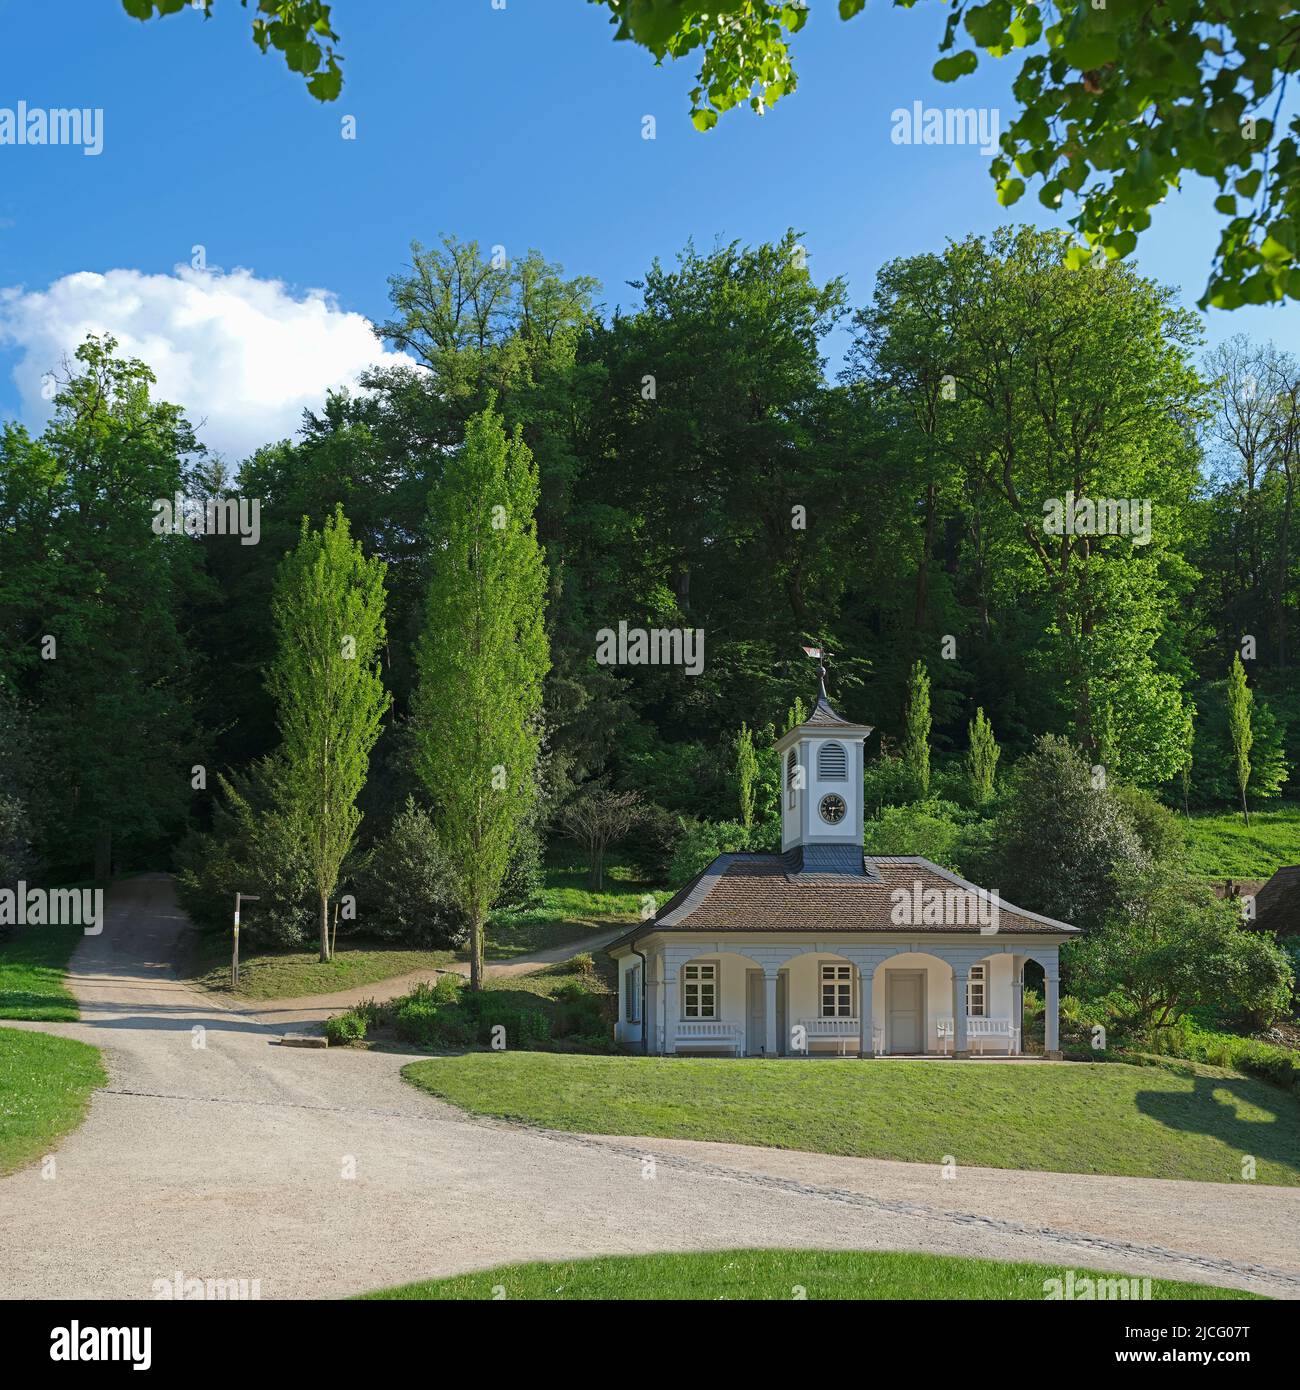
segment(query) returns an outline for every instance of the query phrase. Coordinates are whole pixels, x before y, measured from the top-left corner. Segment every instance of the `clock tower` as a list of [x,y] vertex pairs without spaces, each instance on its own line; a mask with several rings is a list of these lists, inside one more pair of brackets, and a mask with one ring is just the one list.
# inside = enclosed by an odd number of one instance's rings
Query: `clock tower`
[[863,874],[863,799],[864,743],[874,728],[843,719],[830,705],[825,688],[826,668],[818,665],[819,695],[810,717],[784,734],[775,746],[782,759],[782,852],[802,849],[803,870]]

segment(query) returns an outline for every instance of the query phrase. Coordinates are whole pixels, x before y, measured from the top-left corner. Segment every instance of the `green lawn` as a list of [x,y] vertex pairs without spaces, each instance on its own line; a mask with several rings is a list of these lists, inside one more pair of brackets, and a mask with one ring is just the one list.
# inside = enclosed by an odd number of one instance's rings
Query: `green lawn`
[[1279,866],[1300,864],[1300,806],[1286,805],[1267,810],[1252,811],[1250,828],[1246,827],[1240,813],[1215,815],[1194,814],[1189,821],[1184,821],[1188,839],[1189,869],[1194,876],[1217,882],[1229,877],[1236,879],[1267,879]]
[[[415,1300],[464,1300],[483,1299],[575,1301],[590,1300],[877,1300],[881,1299],[946,1300],[954,1299],[1043,1300],[1048,1291],[1044,1281],[1055,1278],[1065,1283],[1069,1271],[1064,1267],[895,1252],[772,1250],[735,1250],[731,1251],[608,1257],[565,1262],[518,1264],[446,1279],[421,1282],[364,1295],[368,1299]],[[1150,1295],[1153,1300],[1202,1299],[1249,1300],[1259,1296],[1238,1290],[1152,1279]],[[1079,1291],[1081,1278],[1111,1280],[1122,1276],[1074,1268],[1074,1289]]]
[[[598,893],[587,889],[583,871],[567,866],[548,868],[538,905],[524,912],[498,914],[489,922],[484,956],[489,962],[510,960],[560,946],[580,947],[584,939],[599,931],[636,920],[641,894],[650,890],[621,868],[610,870],[606,890]],[[236,997],[257,1001],[340,992],[420,970],[445,969],[468,959],[465,951],[409,949],[386,943],[340,938],[335,959],[322,965],[315,950],[260,950],[241,943],[240,987]],[[194,983],[219,993],[230,994],[230,934],[224,931],[202,934],[190,972]],[[550,993],[564,981],[558,977],[536,992]],[[521,980],[509,987],[529,989]]]
[[72,953],[84,936],[81,927],[50,926],[34,927],[0,929],[0,1018],[46,1021],[75,1021],[79,1016],[76,1000],[64,985],[66,969]]
[[45,1156],[59,1139],[82,1122],[92,1090],[107,1083],[98,1049],[83,1043],[34,1031],[0,1029],[0,1175]]
[[431,1058],[404,1067],[405,1079],[470,1111],[569,1131],[707,1140],[938,1164],[949,1153],[962,1165],[1234,1182],[1242,1180],[1242,1155],[1254,1156],[1260,1184],[1300,1185],[1300,1102],[1274,1085],[1192,1062],[1143,1067],[1121,1063],[990,1064],[931,1061],[786,1060],[613,1057],[506,1052]]

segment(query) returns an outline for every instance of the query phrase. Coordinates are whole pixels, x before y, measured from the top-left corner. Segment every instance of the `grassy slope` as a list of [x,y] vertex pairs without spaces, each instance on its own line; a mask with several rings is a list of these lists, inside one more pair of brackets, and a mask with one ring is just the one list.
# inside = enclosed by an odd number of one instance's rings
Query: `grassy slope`
[[[514,1265],[441,1280],[423,1282],[365,1295],[373,1299],[422,1300],[493,1299],[498,1286],[511,1300],[787,1300],[799,1297],[810,1299],[952,1299],[1043,1300],[1047,1278],[1067,1278],[1063,1267],[894,1252],[767,1250],[732,1251],[609,1257],[576,1261]],[[1257,1296],[1236,1290],[1152,1279],[1150,1296],[1155,1300],[1192,1299],[1251,1299]],[[1116,1277],[1075,1269],[1075,1288],[1081,1277]]]
[[98,1049],[79,1042],[39,1032],[0,1028],[0,1175],[43,1157],[62,1136],[82,1121],[92,1091],[106,1082]]
[[1212,881],[1220,881],[1226,877],[1237,879],[1267,879],[1279,866],[1300,864],[1300,806],[1287,805],[1252,813],[1250,828],[1246,827],[1239,813],[1215,815],[1194,814],[1189,821],[1184,821],[1188,839],[1188,866],[1192,875]]
[[[606,928],[634,920],[645,885],[634,882],[625,871],[614,869],[605,892],[596,893],[586,889],[582,871],[566,867],[548,869],[539,905],[524,912],[500,914],[489,922],[485,954],[488,961],[506,961],[561,945],[580,947],[583,939]],[[465,951],[414,950],[383,943],[355,941],[340,936],[336,958],[322,965],[314,951],[242,950],[239,997],[258,1000],[326,994],[363,986],[419,970],[445,969],[466,958]],[[230,937],[228,932],[204,934],[191,969],[195,983],[212,990],[229,994]],[[544,992],[552,992],[563,980],[558,978]],[[528,988],[519,981],[509,987]]]
[[70,956],[84,936],[81,928],[45,926],[0,930],[0,1018],[48,1021],[75,1021],[79,1016],[76,1001],[63,983]]
[[835,1154],[938,1163],[949,1153],[962,1165],[1240,1182],[1242,1155],[1255,1156],[1259,1184],[1300,1185],[1300,1103],[1275,1086],[1195,1063],[1146,1067],[1114,1063],[1061,1065],[807,1060],[672,1059],[507,1053],[478,1053],[417,1061],[402,1070],[406,1079],[468,1110],[564,1130],[733,1142]]

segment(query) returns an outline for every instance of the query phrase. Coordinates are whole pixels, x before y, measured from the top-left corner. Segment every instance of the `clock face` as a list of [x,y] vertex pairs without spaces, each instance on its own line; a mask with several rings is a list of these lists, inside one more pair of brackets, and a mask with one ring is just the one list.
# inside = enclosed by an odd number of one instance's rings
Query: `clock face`
[[837,794],[828,794],[822,798],[819,808],[820,814],[823,820],[832,825],[836,825],[842,821],[846,813],[846,802]]

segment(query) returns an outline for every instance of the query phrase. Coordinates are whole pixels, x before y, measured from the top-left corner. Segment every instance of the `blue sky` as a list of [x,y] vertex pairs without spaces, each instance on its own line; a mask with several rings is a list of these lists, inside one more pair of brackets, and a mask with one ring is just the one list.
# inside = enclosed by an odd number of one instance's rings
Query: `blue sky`
[[[73,272],[123,270],[166,276],[201,243],[211,265],[286,284],[290,296],[318,287],[337,296],[338,308],[378,319],[386,312],[386,277],[404,265],[411,237],[433,242],[442,231],[520,252],[529,247],[603,282],[607,305],[634,298],[628,287],[656,254],[669,260],[687,238],[763,240],[793,226],[803,232],[815,276],[845,275],[855,302],[866,301],[881,263],[1011,219],[994,201],[986,156],[970,146],[900,146],[890,140],[892,110],[913,104],[1011,107],[1009,65],[988,63],[976,76],[946,87],[929,76],[944,16],[936,3],[901,12],[876,1],[865,15],[843,25],[831,0],[819,0],[795,47],[802,87],[762,119],[736,111],[705,136],[686,117],[691,64],[656,66],[644,51],[614,42],[603,12],[580,0],[433,0],[335,0],[347,82],[338,103],[316,104],[276,54],[263,58],[250,42],[248,13],[232,0],[218,0],[213,21],[188,12],[144,25],[127,18],[115,0],[0,0],[0,105],[103,107],[105,152],[0,146],[0,286],[37,294]],[[1207,188],[1193,187],[1163,208],[1137,255],[1144,272],[1180,287],[1189,307],[1201,292],[1217,232]],[[1241,330],[1300,351],[1300,324],[1294,311],[1253,310],[1207,316],[1211,341]],[[35,301],[23,342],[0,342],[0,415],[30,417],[33,408],[12,377],[15,368],[49,346],[32,322],[47,311]],[[1016,215],[1052,224],[1030,193]],[[344,115],[356,117],[357,140],[339,136]],[[657,139],[640,136],[646,114],[656,117]],[[210,396],[186,406],[210,410]]]

